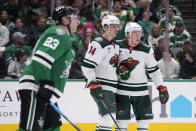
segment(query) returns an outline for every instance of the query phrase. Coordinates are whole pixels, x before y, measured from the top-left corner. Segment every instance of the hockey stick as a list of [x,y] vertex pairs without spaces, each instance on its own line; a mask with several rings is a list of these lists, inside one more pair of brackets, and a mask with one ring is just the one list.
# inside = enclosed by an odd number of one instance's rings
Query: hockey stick
[[51,103],[49,103],[52,108],[58,113],[66,119],[77,131],[81,131],[81,129],[68,119],[63,113],[55,104]]
[[109,110],[109,109],[105,103],[103,98],[101,97],[100,101],[103,105],[106,110],[107,111],[114,122],[119,131],[121,131],[121,130],[118,125],[114,118]]

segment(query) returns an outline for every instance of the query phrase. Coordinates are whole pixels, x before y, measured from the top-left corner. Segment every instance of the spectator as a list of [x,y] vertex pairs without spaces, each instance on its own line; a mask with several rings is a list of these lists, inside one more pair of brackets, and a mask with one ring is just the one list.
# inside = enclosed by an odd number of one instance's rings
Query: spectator
[[137,3],[137,15],[135,19],[136,22],[140,20],[142,20],[143,13],[147,11],[150,15],[151,17],[152,15],[152,11],[151,13],[150,8],[152,0],[139,0],[135,3]]
[[147,41],[147,39],[150,34],[151,31],[154,24],[154,22],[150,21],[150,18],[151,14],[149,12],[145,11],[142,16],[142,20],[138,21],[138,25],[139,23],[142,27],[143,31],[142,39],[141,37],[142,41],[148,42]]
[[36,24],[35,29],[31,31],[29,35],[28,36],[29,42],[28,40],[28,44],[31,48],[35,48],[34,47],[37,41],[46,29],[46,18],[42,16],[40,16],[37,21]]
[[187,52],[185,55],[185,59],[183,60],[180,70],[180,78],[187,79],[196,79],[196,52],[190,51],[192,52]]
[[92,8],[91,5],[84,0],[74,0],[74,3],[70,6],[75,7],[77,7],[79,10],[79,16],[81,17],[85,17],[87,21],[93,21],[94,20],[92,12]]
[[84,26],[78,33],[84,36],[81,37],[88,37],[88,36],[92,38],[93,37],[98,34],[97,30],[96,30],[91,22],[87,22],[87,24],[86,22]]
[[170,41],[170,46],[174,47],[172,48],[179,47],[181,48],[184,42],[189,40],[191,39],[190,36],[189,31],[188,33],[186,29],[184,29],[184,28],[183,24],[184,25],[182,21],[178,21],[178,23],[177,21],[174,29],[172,32],[171,31],[169,35]]
[[162,57],[158,62],[158,65],[162,74],[163,79],[177,79],[179,76],[180,65],[179,64],[172,56],[172,52],[171,51],[167,52],[169,53],[168,55],[165,53],[168,53],[164,51]]
[[7,10],[2,10],[0,14],[0,20],[1,24],[7,27],[9,31],[15,27],[14,23],[13,22],[9,20],[9,18]]
[[27,15],[25,16],[24,20],[24,24],[27,28],[30,32],[31,31],[35,29],[36,23],[38,19],[38,13],[36,13],[36,12],[32,10],[33,11],[29,11]]
[[0,79],[5,79],[3,78],[7,76],[7,67],[4,55],[3,56],[5,48],[4,47],[0,47]]
[[102,14],[108,14],[105,12],[108,12],[108,0],[100,0],[96,3],[97,5],[95,8],[95,9],[93,13],[96,20],[95,19],[95,24],[96,28],[100,34],[101,33],[103,32],[101,24],[102,17],[105,16]]
[[49,12],[48,13],[48,9],[44,2],[40,2],[39,0],[29,0],[26,2],[26,6],[25,4],[23,9],[25,13],[25,17],[29,15],[27,14],[34,12],[40,16],[42,16],[47,17]]
[[165,51],[166,45],[166,39],[162,36],[161,36],[158,41],[158,48],[157,46],[154,50],[155,59],[158,61],[162,58],[163,52]]
[[25,64],[28,58],[28,55],[25,53],[21,51],[19,51],[15,54],[16,60],[13,61],[9,64],[8,69],[8,76],[13,78],[14,79],[18,79],[23,71],[24,69]]
[[62,6],[63,4],[62,0],[55,0],[55,7],[53,8],[56,8]]
[[[160,5],[156,11],[156,14],[158,21],[163,18],[165,17],[166,11],[166,0],[160,0]],[[175,16],[177,16],[181,17],[183,15],[181,13],[176,6],[172,5],[169,5],[169,6],[173,11]]]
[[[169,8],[169,32],[173,31],[175,27],[176,22],[179,21],[183,21],[183,19],[179,16],[175,16],[173,12],[173,9],[171,8]],[[162,33],[166,30],[165,27],[166,29],[165,20],[166,22],[166,17],[162,18],[159,22],[159,25]],[[184,28],[186,28],[185,25],[184,26],[183,24]]]
[[149,45],[155,48],[158,47],[158,40],[159,40],[161,35],[160,30],[160,28],[158,24],[154,24],[152,28],[151,33],[148,37],[148,45]]
[[[28,35],[29,33],[29,32],[25,26],[24,25],[22,18],[18,18],[20,17],[16,18],[15,25],[15,27],[11,30],[10,31],[10,42],[8,43],[12,43],[11,39],[12,35],[16,32],[21,32],[23,34]],[[27,39],[25,36],[25,41],[27,41]]]
[[9,31],[6,26],[2,25],[0,21],[0,47],[6,46],[6,45],[9,41]]
[[23,7],[23,6],[20,0],[8,0],[8,1],[6,4],[5,2],[4,9],[6,9],[8,14],[9,14],[9,17],[10,21],[14,22],[15,21],[17,17],[23,17],[24,16]]
[[[122,6],[121,0],[114,0],[113,7],[113,9],[112,14],[117,17],[120,21],[120,24],[119,31],[115,39],[120,40],[120,39],[124,39],[125,37],[124,32],[125,24],[129,21],[134,21],[135,17],[132,10],[129,10],[123,9],[123,4]],[[104,15],[110,14],[109,13],[108,11],[107,14]]]
[[182,44],[182,49],[178,52],[176,56],[176,60],[178,61],[180,65],[182,65],[184,58],[185,60],[185,55],[187,52],[191,52],[192,50],[192,46],[190,45],[192,45],[191,41],[185,41],[183,45]]
[[107,14],[108,10],[108,0],[101,0],[97,2],[99,3],[98,4],[96,8],[95,7],[95,12],[94,12],[97,19],[101,21],[101,18],[102,20],[103,16],[106,16],[103,14]]
[[6,57],[6,59],[9,63],[14,60],[15,60],[15,55],[17,52],[18,51],[22,51],[30,56],[32,51],[31,51],[30,47],[29,47],[26,45],[24,45],[24,39],[26,35],[25,35],[20,32],[15,32],[12,36],[12,38],[13,42],[10,46],[6,47],[5,53]]

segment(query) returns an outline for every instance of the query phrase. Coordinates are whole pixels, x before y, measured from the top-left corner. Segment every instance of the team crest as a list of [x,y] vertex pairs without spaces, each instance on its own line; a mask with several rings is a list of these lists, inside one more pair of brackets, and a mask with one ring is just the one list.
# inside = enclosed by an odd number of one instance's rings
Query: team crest
[[123,65],[127,67],[130,71],[131,72],[139,63],[139,61],[132,59],[134,58],[129,57],[128,59],[121,62],[121,65]]
[[64,35],[65,33],[66,32],[62,29],[56,29],[56,33],[59,35]]
[[110,64],[114,67],[117,67],[118,63],[119,57],[116,53],[110,60]]
[[94,39],[98,42],[100,42],[104,39],[101,37],[97,37]]

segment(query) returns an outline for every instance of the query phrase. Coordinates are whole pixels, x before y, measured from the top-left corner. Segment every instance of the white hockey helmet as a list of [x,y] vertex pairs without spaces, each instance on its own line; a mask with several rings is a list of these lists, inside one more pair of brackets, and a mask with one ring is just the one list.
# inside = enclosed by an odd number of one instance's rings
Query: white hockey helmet
[[141,31],[142,33],[142,28],[138,23],[134,22],[128,22],[125,27],[125,37],[127,34],[128,33],[131,35],[133,31]]
[[109,28],[111,24],[115,24],[120,25],[120,21],[119,20],[116,16],[110,15],[106,15],[102,20],[102,28],[103,26],[103,29],[106,24]]

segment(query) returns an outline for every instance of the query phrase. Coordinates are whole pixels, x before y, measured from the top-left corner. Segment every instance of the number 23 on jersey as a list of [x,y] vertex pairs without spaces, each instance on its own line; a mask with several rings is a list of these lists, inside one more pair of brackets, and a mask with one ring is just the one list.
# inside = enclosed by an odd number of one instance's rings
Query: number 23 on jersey
[[43,45],[52,49],[55,50],[59,44],[59,40],[55,39],[51,37],[48,37],[44,43]]

